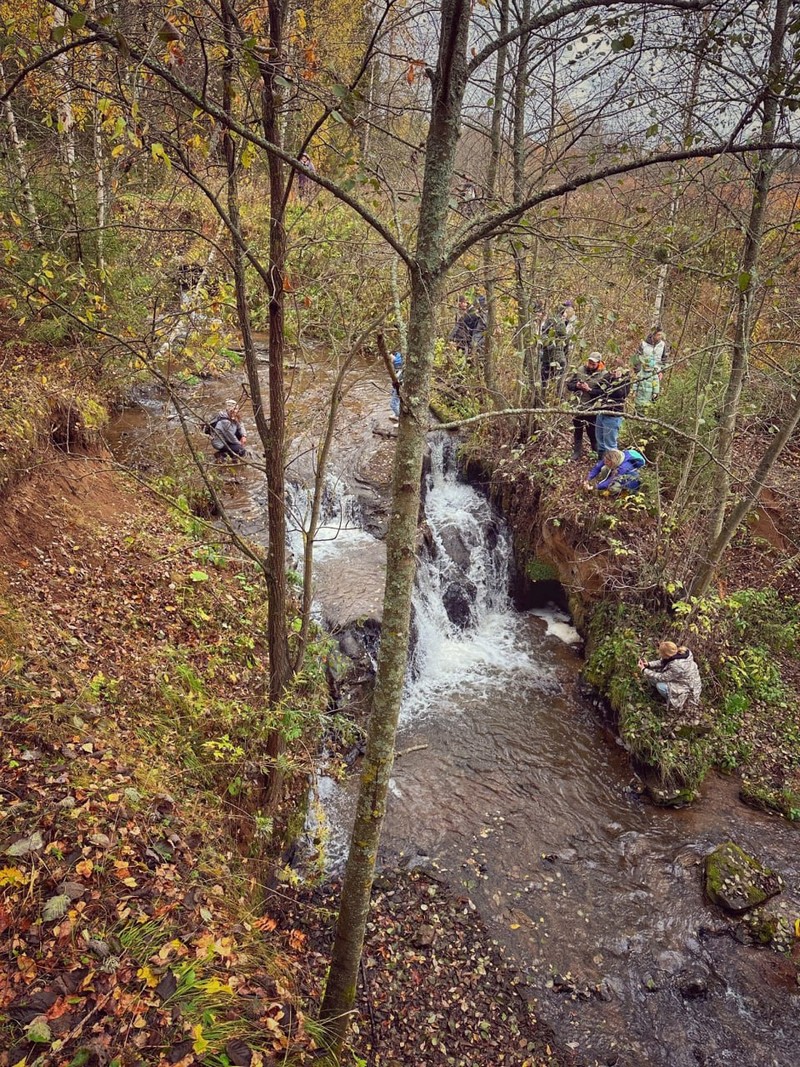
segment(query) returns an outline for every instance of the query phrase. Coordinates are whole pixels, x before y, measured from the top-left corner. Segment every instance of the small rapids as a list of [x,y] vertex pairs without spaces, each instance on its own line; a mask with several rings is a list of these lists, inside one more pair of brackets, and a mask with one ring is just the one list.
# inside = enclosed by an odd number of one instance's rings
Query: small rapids
[[[796,828],[740,805],[734,780],[710,779],[698,804],[680,811],[658,809],[643,801],[632,785],[631,764],[579,692],[579,640],[567,617],[553,607],[520,613],[510,601],[511,540],[507,530],[484,496],[461,481],[451,441],[435,434],[425,488],[426,526],[413,603],[413,638],[382,849],[383,863],[434,866],[473,900],[492,933],[525,977],[536,1013],[577,1049],[580,1062],[635,1067],[796,1067],[800,1060],[800,993],[793,964],[769,950],[736,943],[726,920],[702,899],[703,856],[730,838],[782,873],[787,886],[779,899],[789,920],[800,917],[800,853]],[[386,549],[355,495],[352,458],[390,443],[385,382],[363,367],[344,418],[341,449],[327,485],[315,569],[318,616],[336,632],[380,616]],[[356,776],[342,784],[320,777],[316,788],[328,823],[325,850],[332,868],[344,861],[357,784]],[[264,486],[253,470],[233,478],[225,493],[232,513],[250,536],[262,538]],[[119,422],[125,452],[138,432],[158,447],[173,439],[174,426],[153,407],[136,418],[127,412]],[[308,513],[308,496],[299,477],[289,495],[292,552],[298,557]],[[307,382],[323,396],[325,376],[311,367]],[[232,390],[224,381],[206,401],[210,408]]]

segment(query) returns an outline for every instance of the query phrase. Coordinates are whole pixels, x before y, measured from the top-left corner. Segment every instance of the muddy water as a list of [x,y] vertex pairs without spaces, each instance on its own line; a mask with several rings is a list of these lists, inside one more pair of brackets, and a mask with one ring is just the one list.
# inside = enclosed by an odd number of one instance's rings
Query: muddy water
[[[497,938],[527,977],[534,1008],[587,1063],[616,1063],[623,1067],[686,1067],[733,1064],[743,1067],[796,1067],[800,1060],[800,995],[792,966],[772,952],[736,943],[725,920],[701,898],[702,859],[716,844],[730,837],[782,872],[788,885],[780,901],[789,918],[800,916],[800,860],[794,828],[738,804],[734,781],[710,780],[699,803],[681,812],[653,808],[633,792],[627,756],[604,731],[576,688],[581,661],[564,619],[517,613],[492,582],[503,582],[494,529],[490,556],[478,558],[469,579],[482,606],[462,633],[438,615],[426,575],[417,602],[421,652],[405,698],[383,848],[384,860],[438,867],[469,895]],[[373,601],[381,582],[382,548],[355,520],[336,508],[322,555],[320,600],[330,604],[342,588]],[[375,372],[361,367],[345,407],[334,462],[346,496],[365,451],[386,449],[386,386]],[[298,371],[295,466],[302,471],[304,438],[313,431],[329,370],[313,365]],[[259,536],[263,489],[258,471],[237,469],[226,481],[228,503],[251,535]],[[344,855],[354,789],[321,779],[318,786],[330,819],[328,850],[334,865]],[[169,430],[168,410],[129,415],[121,443],[129,452],[148,436],[157,444]],[[445,485],[439,517],[460,516],[456,525],[472,523],[473,506],[459,490]],[[231,382],[216,385],[199,400],[210,409],[231,392]]]

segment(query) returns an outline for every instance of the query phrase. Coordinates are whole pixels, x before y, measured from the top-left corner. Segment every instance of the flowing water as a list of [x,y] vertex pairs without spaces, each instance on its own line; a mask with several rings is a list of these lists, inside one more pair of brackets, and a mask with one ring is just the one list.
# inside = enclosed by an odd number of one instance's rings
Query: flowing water
[[[556,611],[515,612],[509,597],[509,534],[482,495],[460,481],[449,444],[434,440],[424,502],[428,529],[414,596],[415,644],[405,692],[382,853],[383,862],[436,867],[468,893],[494,935],[527,978],[536,1012],[577,1049],[581,1062],[660,1067],[796,1067],[800,1062],[800,993],[792,964],[770,950],[739,944],[730,935],[730,926],[702,897],[702,857],[729,837],[783,873],[787,886],[780,900],[788,918],[800,917],[800,859],[794,827],[740,805],[733,780],[710,780],[699,803],[680,811],[654,808],[632,789],[630,763],[579,692],[580,656],[570,621]],[[325,538],[318,557],[319,614],[328,620],[364,617],[365,605],[379,604],[385,558],[382,543],[360,525],[365,519],[353,496],[347,449],[363,450],[386,420],[380,380],[365,370],[344,417],[346,427],[329,486]],[[316,784],[329,820],[328,854],[334,866],[344,858],[356,783],[337,784],[322,777]],[[227,488],[232,508],[255,535],[262,489],[258,476],[247,471]],[[296,487],[291,498],[300,524],[305,490]]]

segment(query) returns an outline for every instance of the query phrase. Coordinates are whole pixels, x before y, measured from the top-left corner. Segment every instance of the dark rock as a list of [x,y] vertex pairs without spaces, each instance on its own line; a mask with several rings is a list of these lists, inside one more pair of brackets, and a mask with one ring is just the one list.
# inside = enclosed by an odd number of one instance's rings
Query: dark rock
[[436,930],[431,924],[421,924],[417,930],[414,939],[414,943],[415,947],[422,948],[430,947],[434,942],[436,938]]
[[471,583],[457,583],[453,582],[448,585],[442,597],[442,602],[448,617],[454,625],[463,630],[469,627],[472,617],[472,605],[475,599],[476,591],[475,586]]
[[689,999],[699,999],[707,997],[709,992],[708,978],[706,974],[701,971],[695,971],[693,972],[687,972],[679,976],[678,983],[678,987],[683,996]]
[[743,914],[781,892],[784,885],[780,875],[743,851],[738,845],[730,841],[721,845],[705,858],[705,890],[709,900],[732,914]]

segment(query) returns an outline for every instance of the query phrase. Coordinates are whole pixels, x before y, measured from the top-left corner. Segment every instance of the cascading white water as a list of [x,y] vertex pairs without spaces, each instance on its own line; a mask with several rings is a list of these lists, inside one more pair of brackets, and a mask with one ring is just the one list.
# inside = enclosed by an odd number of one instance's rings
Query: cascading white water
[[[346,491],[340,479],[330,475],[326,480],[320,512],[320,524],[315,534],[314,555],[318,561],[332,554],[345,553],[356,548],[360,544],[375,542],[375,538],[363,529],[361,507],[357,497]],[[290,482],[287,487],[288,534],[289,546],[297,562],[302,561],[304,548],[304,536],[310,528],[312,499],[306,486],[298,482]]]
[[521,676],[532,676],[534,668],[528,652],[519,641],[518,615],[512,608],[509,592],[511,549],[510,537],[486,497],[459,478],[454,441],[444,435],[436,435],[431,444],[431,468],[426,480],[425,515],[430,537],[419,562],[413,600],[416,637],[402,715],[404,721],[423,716],[431,710],[435,697],[464,684],[479,684],[486,689],[508,682],[508,670],[516,671]]

